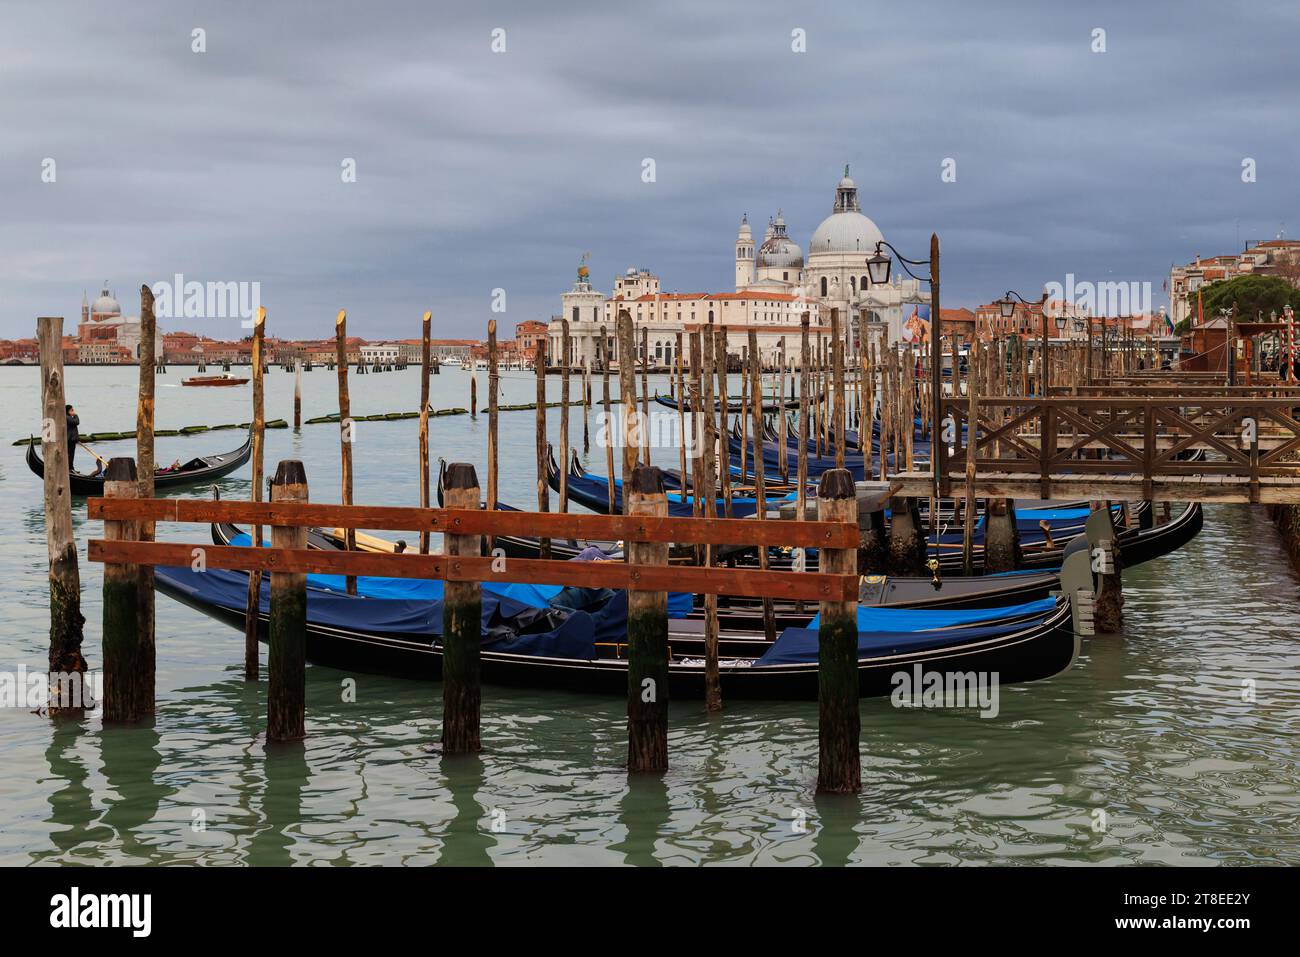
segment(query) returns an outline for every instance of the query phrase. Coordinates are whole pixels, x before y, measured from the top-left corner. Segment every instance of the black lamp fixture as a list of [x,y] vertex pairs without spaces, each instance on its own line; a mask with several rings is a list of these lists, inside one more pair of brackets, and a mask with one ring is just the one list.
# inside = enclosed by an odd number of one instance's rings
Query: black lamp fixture
[[889,280],[892,262],[891,258],[884,253],[883,249],[888,248],[900,262],[905,272],[913,279],[920,281],[930,281],[913,273],[908,267],[909,265],[930,266],[930,260],[921,261],[911,260],[904,257],[890,244],[883,240],[879,240],[876,245],[873,255],[867,258],[866,263],[870,280],[873,285],[881,286],[887,284]]

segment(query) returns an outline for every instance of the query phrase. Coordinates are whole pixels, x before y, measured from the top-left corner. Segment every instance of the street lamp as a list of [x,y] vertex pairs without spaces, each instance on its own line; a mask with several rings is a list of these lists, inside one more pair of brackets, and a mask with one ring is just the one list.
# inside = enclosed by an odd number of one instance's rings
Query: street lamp
[[[930,259],[922,261],[911,260],[903,256],[890,244],[882,239],[877,242],[873,254],[865,260],[872,285],[882,286],[889,282],[891,259],[883,250],[887,248],[896,257],[909,277],[918,281],[928,281],[930,288],[930,330],[929,341],[931,364],[931,407],[933,415],[931,426],[931,456],[936,499],[944,493],[943,468],[947,450],[942,442],[934,441],[943,413],[942,357],[940,345],[942,326],[940,303],[939,246],[937,234],[932,234],[930,241]],[[929,279],[925,280],[911,271],[908,265],[929,266]],[[938,507],[931,512],[931,529],[937,544]]]
[[1048,297],[1047,291],[1037,300],[1029,300],[1013,290],[1008,290],[998,302],[1000,313],[1004,319],[1011,319],[1018,303],[1037,308],[1043,316],[1041,352],[1040,360],[1042,365],[1041,378],[1041,391],[1043,398],[1047,397],[1048,384],[1047,363],[1049,332],[1045,314],[1042,309]]

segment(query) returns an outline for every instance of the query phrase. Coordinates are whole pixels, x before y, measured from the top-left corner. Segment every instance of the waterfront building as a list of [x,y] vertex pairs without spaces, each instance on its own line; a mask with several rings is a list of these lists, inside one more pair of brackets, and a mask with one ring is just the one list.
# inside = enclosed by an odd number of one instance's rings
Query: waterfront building
[[[769,367],[776,365],[784,338],[787,364],[793,366],[798,357],[800,316],[808,311],[817,341],[829,331],[830,308],[838,308],[850,359],[872,338],[880,345],[896,343],[927,327],[923,321],[905,330],[905,325],[930,298],[920,282],[895,273],[887,285],[871,285],[866,264],[884,237],[879,229],[860,209],[857,187],[846,171],[837,184],[831,212],[812,233],[807,255],[790,233],[782,209],[770,220],[761,242],[756,243],[747,214],[742,216],[734,245],[734,292],[664,292],[659,277],[646,268],[630,267],[615,280],[608,298],[593,287],[585,260],[572,287],[561,295],[561,315],[569,320],[572,365],[597,364],[600,329],[604,325],[608,352],[617,361],[616,320],[619,309],[627,308],[636,326],[639,352],[642,326],[647,329],[648,347],[642,360],[666,369],[675,362],[676,334],[712,323],[727,327],[733,334],[732,355],[745,354],[748,329],[756,328],[761,359]],[[557,317],[548,326],[548,355],[560,356],[560,325]]]
[[[100,294],[91,304],[84,295],[76,337],[76,362],[109,363],[132,362],[138,360],[140,341],[140,321],[138,316],[124,316],[119,303],[110,293],[106,281]],[[155,345],[155,355],[163,356],[163,339],[159,332]]]

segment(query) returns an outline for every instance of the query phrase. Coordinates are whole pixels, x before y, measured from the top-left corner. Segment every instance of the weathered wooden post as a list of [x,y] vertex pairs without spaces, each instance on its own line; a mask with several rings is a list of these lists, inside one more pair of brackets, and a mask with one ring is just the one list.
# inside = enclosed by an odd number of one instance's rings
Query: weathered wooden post
[[477,396],[477,370],[471,370],[470,393],[470,411],[471,419],[476,419],[478,403]]
[[1109,503],[1101,502],[1094,509],[1085,524],[1085,532],[1092,555],[1092,569],[1099,583],[1094,608],[1097,630],[1106,633],[1119,633],[1123,627],[1122,557]]
[[648,376],[649,358],[648,327],[642,326],[641,331],[640,351],[643,361],[641,378],[642,420],[641,424],[642,452],[642,460],[648,464],[650,456],[649,417],[649,398]]
[[[139,396],[137,406],[137,459],[139,464],[138,493],[140,498],[153,499],[155,487],[155,460],[154,447],[155,413],[156,320],[153,293],[149,286],[142,284],[139,371]],[[136,659],[136,716],[153,715],[155,708],[155,574],[153,565],[144,565],[138,569],[139,586],[138,591],[139,650]],[[140,541],[155,541],[155,523],[145,519],[135,525],[134,532]]]
[[967,381],[968,399],[967,433],[965,447],[966,455],[963,512],[964,523],[963,534],[963,574],[969,576],[973,574],[974,558],[974,530],[977,510],[975,492],[977,473],[978,441],[978,378],[976,371],[980,356],[980,338],[974,334],[971,342]]
[[[714,330],[715,343],[714,354],[716,371],[718,404],[719,464],[718,472],[725,517],[729,518],[733,517],[733,495],[730,477],[727,428],[729,404],[727,379],[728,375],[728,354],[727,333],[725,327],[719,327]],[[711,420],[715,413],[711,408],[707,413]]]
[[[346,310],[339,310],[336,319],[336,349],[341,449],[341,504],[352,505],[353,477],[352,447],[355,436],[355,424],[350,417],[350,400],[347,371]],[[356,529],[346,528],[344,532],[344,548],[349,551],[354,551],[356,546]],[[356,576],[346,576],[345,588],[348,594],[356,594]]]
[[[489,512],[495,512],[497,505],[499,483],[499,353],[496,335],[497,329],[496,319],[489,319],[488,324],[488,388],[489,392],[488,401],[489,424],[487,442],[488,474],[486,496],[486,507]],[[495,538],[488,538],[488,552],[495,548]]]
[[570,336],[568,320],[561,318],[561,379],[560,440],[560,461],[561,467],[559,481],[560,485],[558,511],[567,513],[569,464],[570,450],[569,424],[570,380]]
[[1015,570],[1021,564],[1021,549],[1014,498],[991,498],[986,501],[984,529],[985,539],[983,574],[990,574]]
[[294,383],[293,412],[293,427],[296,432],[301,430],[301,363],[295,363],[294,370],[295,374]]
[[[306,576],[300,572],[274,572],[270,573],[270,595],[268,660],[267,737],[269,741],[293,741],[305,737]],[[302,462],[295,460],[281,460],[271,485],[271,501],[278,503],[305,503],[309,501],[307,480]],[[301,525],[287,526],[276,525],[271,527],[271,546],[276,549],[305,549],[307,545],[307,528]]]
[[72,684],[80,685],[88,666],[81,652],[84,618],[80,609],[80,579],[71,513],[62,345],[63,317],[43,317],[36,319],[42,381],[42,456],[44,463],[44,508],[49,562],[50,628],[48,662],[51,675],[70,676],[71,682],[61,680],[51,683],[50,713],[80,714],[83,709],[81,696],[73,692]]
[[[442,745],[444,754],[476,753],[481,750],[480,735],[481,687],[480,682],[481,606],[481,586],[479,582],[456,580],[449,575],[444,592],[443,634],[443,718]],[[479,508],[479,485],[474,466],[464,463],[452,463],[447,468],[444,486],[444,507],[450,509],[475,510]],[[457,558],[480,555],[481,536],[446,533],[443,539],[449,574],[460,568]]]
[[[264,391],[263,378],[265,370],[264,343],[265,309],[260,307],[255,319],[250,359],[253,384],[252,393],[252,410],[250,428],[252,432],[252,474],[250,501],[261,502],[264,464]],[[246,681],[258,681],[260,668],[258,639],[260,596],[262,572],[259,568],[249,571],[245,613],[245,663],[244,676]],[[250,544],[259,548],[262,540],[262,525],[255,523],[250,527]]]
[[[858,657],[857,601],[821,601],[819,636],[819,738],[818,793],[858,793],[861,788],[859,743],[860,731]],[[818,492],[818,520],[857,524],[857,497],[851,473],[846,469],[831,469],[822,474]],[[830,574],[857,574],[857,550],[823,548],[820,553],[820,571]]]
[[[766,521],[765,469],[764,460],[761,368],[756,329],[752,325],[748,331],[748,340],[750,359],[752,424],[754,433],[754,492],[756,503],[755,519],[759,522]],[[775,642],[776,634],[773,602],[770,596],[763,596],[762,607],[765,637],[768,642]],[[766,546],[762,545],[758,547],[759,570],[768,571],[768,551]],[[781,449],[779,455],[786,456],[786,449]]]
[[600,329],[599,359],[602,371],[603,385],[603,427],[598,434],[603,440],[605,451],[605,460],[607,484],[607,514],[616,514],[616,503],[614,479],[613,424],[611,409],[610,374],[610,353],[607,327],[603,324]]
[[[103,569],[103,657],[104,661],[103,720],[107,722],[131,722],[142,716],[137,679],[142,636],[139,609],[140,574],[138,565],[106,563]],[[137,498],[139,494],[135,464],[130,457],[115,457],[109,463],[105,474],[104,493],[106,498]],[[106,541],[131,541],[138,537],[138,525],[135,521],[104,520],[104,536]]]
[[[547,477],[548,451],[546,416],[546,384],[545,380],[546,360],[546,338],[539,338],[535,350],[535,373],[536,387],[535,418],[536,490],[539,512],[549,512],[549,486]],[[547,537],[542,537],[539,541],[539,558],[548,560],[551,556],[551,540]],[[567,472],[568,462],[561,462],[561,469]]]
[[[629,588],[628,593],[628,741],[627,764],[628,772],[662,772],[668,768],[667,742],[669,687],[667,597],[665,592],[651,592]],[[654,518],[667,516],[667,503],[659,468],[639,464],[633,471],[631,482],[626,486],[624,499],[626,514]],[[630,565],[667,565],[667,543],[628,541],[626,546]]]
[[[625,309],[619,309],[617,326],[620,391],[620,400],[624,417],[623,432],[623,460],[622,479],[625,486],[630,483],[633,470],[637,467],[640,453],[639,416],[636,401],[636,380],[635,375],[636,349],[633,325],[630,312]],[[628,513],[626,499],[624,505],[624,514]]]
[[[430,508],[430,492],[429,408],[431,336],[431,311],[426,311],[422,318],[420,407],[419,416],[419,499],[421,508]],[[419,547],[420,554],[428,554],[430,547],[430,532],[426,530],[420,532]],[[489,447],[492,441],[489,436]]]

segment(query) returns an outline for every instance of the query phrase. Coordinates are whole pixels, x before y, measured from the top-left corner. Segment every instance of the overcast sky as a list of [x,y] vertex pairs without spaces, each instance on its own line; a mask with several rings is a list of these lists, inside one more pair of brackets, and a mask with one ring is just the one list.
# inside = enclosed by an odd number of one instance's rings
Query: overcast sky
[[[1148,280],[1159,298],[1171,262],[1234,251],[1246,240],[1300,235],[1300,84],[1296,83],[1300,6],[1293,0],[1171,4],[1121,3],[583,3],[61,2],[0,4],[0,337],[32,336],[35,315],[62,314],[75,326],[81,299],[107,279],[130,315],[138,312],[138,286],[183,273],[188,280],[260,282],[271,335],[329,336],[337,308],[348,308],[352,332],[372,338],[417,336],[422,310],[433,309],[436,335],[483,337],[495,287],[507,290],[506,324],[553,315],[584,251],[600,290],[630,264],[652,269],[672,292],[734,289],[733,241],[744,211],[759,232],[779,206],[801,246],[830,208],[843,164],[850,163],[864,211],[906,256],[925,259],[931,230],[943,243],[943,304],[976,306],[1012,288],[1031,296],[1052,280]],[[164,326],[229,338],[244,334],[235,320],[165,321]],[[956,160],[956,183],[941,182],[941,163]],[[192,53],[194,28],[206,30],[206,53]],[[505,29],[506,53],[491,51],[493,29]],[[356,160],[356,183],[341,181],[344,159]],[[806,31],[806,53],[791,51],[793,30]],[[1243,159],[1254,159],[1257,182],[1242,182]],[[656,182],[642,182],[644,158],[655,159]],[[53,158],[56,182],[42,182],[44,159]],[[1105,30],[1105,53],[1093,52],[1095,28]]]

